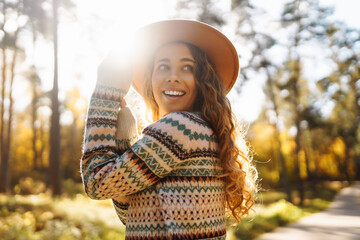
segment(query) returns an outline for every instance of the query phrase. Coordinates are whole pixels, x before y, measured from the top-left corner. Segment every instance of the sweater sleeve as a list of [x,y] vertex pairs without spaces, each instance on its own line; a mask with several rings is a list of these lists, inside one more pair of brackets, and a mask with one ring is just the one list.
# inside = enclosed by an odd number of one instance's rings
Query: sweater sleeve
[[[172,113],[167,115],[158,121],[144,129],[142,137],[133,144],[133,139],[129,133],[120,142],[126,144],[116,144],[117,125],[117,110],[120,104],[121,95],[120,91],[98,87],[95,91],[92,97],[89,108],[85,135],[83,155],[81,163],[82,176],[85,190],[89,197],[96,199],[115,199],[117,203],[129,195],[144,190],[172,172],[178,165],[189,157],[188,151],[191,144],[188,138],[193,136],[191,132],[195,126],[186,115],[178,113]],[[114,204],[123,208],[123,204]],[[128,121],[121,118],[118,121]]]
[[[107,158],[93,158],[92,162],[85,163],[85,159],[92,156],[93,157],[99,153],[114,152],[119,153],[123,153],[133,142],[137,140],[137,127],[136,120],[131,111],[127,106],[118,111],[121,102],[125,93],[122,89],[117,89],[100,85],[97,85],[91,99],[87,117],[84,142],[83,155],[81,162],[81,171],[84,183],[87,170],[99,165],[106,164]],[[115,196],[112,200],[117,213],[121,221],[126,225],[126,219],[128,207],[128,196]],[[115,132],[115,136],[111,135]]]

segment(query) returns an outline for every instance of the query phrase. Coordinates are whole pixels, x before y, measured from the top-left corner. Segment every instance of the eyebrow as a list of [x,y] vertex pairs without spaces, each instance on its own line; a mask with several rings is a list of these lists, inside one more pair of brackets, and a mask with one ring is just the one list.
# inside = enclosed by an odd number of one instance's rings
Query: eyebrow
[[[181,58],[181,61],[184,62],[189,61],[195,63],[195,60],[188,58],[184,57],[186,58]],[[170,62],[170,59],[166,58],[163,58],[157,61],[158,62]]]
[[192,59],[188,58],[182,58],[181,61],[189,61],[194,63],[196,62]]

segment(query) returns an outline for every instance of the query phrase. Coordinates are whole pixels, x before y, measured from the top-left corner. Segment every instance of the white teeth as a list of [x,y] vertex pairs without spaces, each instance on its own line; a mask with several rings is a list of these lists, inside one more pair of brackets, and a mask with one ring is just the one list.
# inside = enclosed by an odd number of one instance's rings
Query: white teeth
[[185,94],[184,92],[176,91],[165,91],[163,92],[167,95],[177,96],[181,96]]

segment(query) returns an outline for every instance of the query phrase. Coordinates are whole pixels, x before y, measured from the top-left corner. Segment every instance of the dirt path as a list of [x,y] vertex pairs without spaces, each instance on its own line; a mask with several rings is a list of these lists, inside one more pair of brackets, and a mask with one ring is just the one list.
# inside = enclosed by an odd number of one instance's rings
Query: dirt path
[[278,228],[274,232],[265,234],[258,238],[257,240],[315,240],[360,240],[360,183],[358,183],[340,191],[330,206],[328,210],[304,218],[297,222],[284,227]]

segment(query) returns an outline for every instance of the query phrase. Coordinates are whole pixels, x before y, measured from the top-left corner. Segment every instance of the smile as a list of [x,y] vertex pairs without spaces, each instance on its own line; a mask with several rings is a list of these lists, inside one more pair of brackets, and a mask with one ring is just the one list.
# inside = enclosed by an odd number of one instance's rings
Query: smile
[[181,96],[185,95],[185,92],[181,91],[163,91],[164,94],[170,96]]

